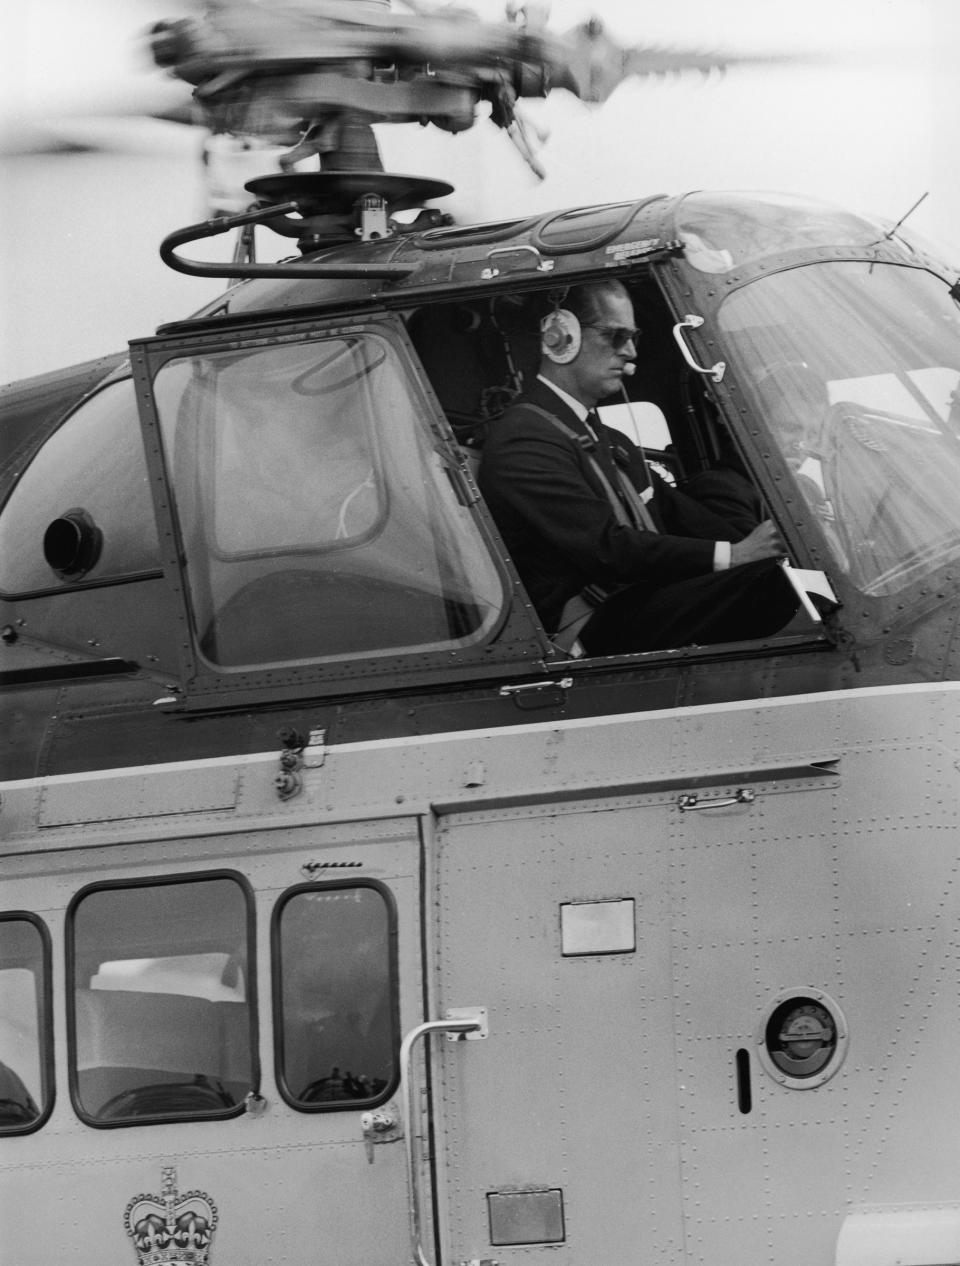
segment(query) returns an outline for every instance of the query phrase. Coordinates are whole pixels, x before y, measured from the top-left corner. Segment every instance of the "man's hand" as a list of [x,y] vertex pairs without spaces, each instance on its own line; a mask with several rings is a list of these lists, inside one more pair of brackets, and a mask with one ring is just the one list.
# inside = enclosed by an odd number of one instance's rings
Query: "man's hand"
[[787,556],[787,550],[778,530],[771,520],[766,520],[760,524],[747,536],[738,542],[732,543],[730,565],[732,567],[770,558],[783,558]]

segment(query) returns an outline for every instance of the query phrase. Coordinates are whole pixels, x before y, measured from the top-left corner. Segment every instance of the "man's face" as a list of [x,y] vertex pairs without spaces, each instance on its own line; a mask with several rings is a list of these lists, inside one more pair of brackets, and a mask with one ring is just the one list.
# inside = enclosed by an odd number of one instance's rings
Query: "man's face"
[[636,348],[632,338],[624,338],[624,332],[633,330],[635,319],[631,302],[626,296],[613,293],[602,293],[595,299],[595,313],[588,323],[582,325],[582,342],[580,352],[570,366],[577,390],[576,395],[589,407],[616,391],[622,380],[625,365],[635,360]]

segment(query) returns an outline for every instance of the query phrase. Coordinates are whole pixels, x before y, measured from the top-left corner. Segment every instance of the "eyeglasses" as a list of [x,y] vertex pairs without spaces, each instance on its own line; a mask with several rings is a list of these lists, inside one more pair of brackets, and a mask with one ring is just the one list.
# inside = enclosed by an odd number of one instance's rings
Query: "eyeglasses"
[[613,351],[618,353],[622,352],[629,343],[636,343],[641,331],[635,328],[589,323],[585,323],[586,328],[594,328],[608,344]]

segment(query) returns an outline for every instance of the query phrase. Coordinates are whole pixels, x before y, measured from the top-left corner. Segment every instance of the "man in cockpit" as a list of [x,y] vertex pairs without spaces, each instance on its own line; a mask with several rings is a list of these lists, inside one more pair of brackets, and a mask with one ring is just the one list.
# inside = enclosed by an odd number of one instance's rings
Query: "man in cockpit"
[[744,535],[733,530],[725,519],[672,487],[647,467],[641,450],[619,432],[601,423],[594,406],[617,390],[635,357],[637,333],[630,296],[621,282],[611,279],[574,288],[541,322],[541,364],[537,380],[490,429],[482,454],[478,481],[524,583],[549,633],[567,650],[576,637],[588,655],[608,655],[764,637],[787,625],[797,608],[797,598],[779,564],[786,551],[775,525],[766,520]]

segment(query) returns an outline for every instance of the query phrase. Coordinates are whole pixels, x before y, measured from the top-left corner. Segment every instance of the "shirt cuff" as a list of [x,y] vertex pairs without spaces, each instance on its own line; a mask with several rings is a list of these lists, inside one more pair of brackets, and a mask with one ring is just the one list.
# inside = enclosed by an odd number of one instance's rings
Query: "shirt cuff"
[[713,567],[713,571],[720,571],[729,569],[731,564],[731,543],[728,541],[716,541],[714,550]]

